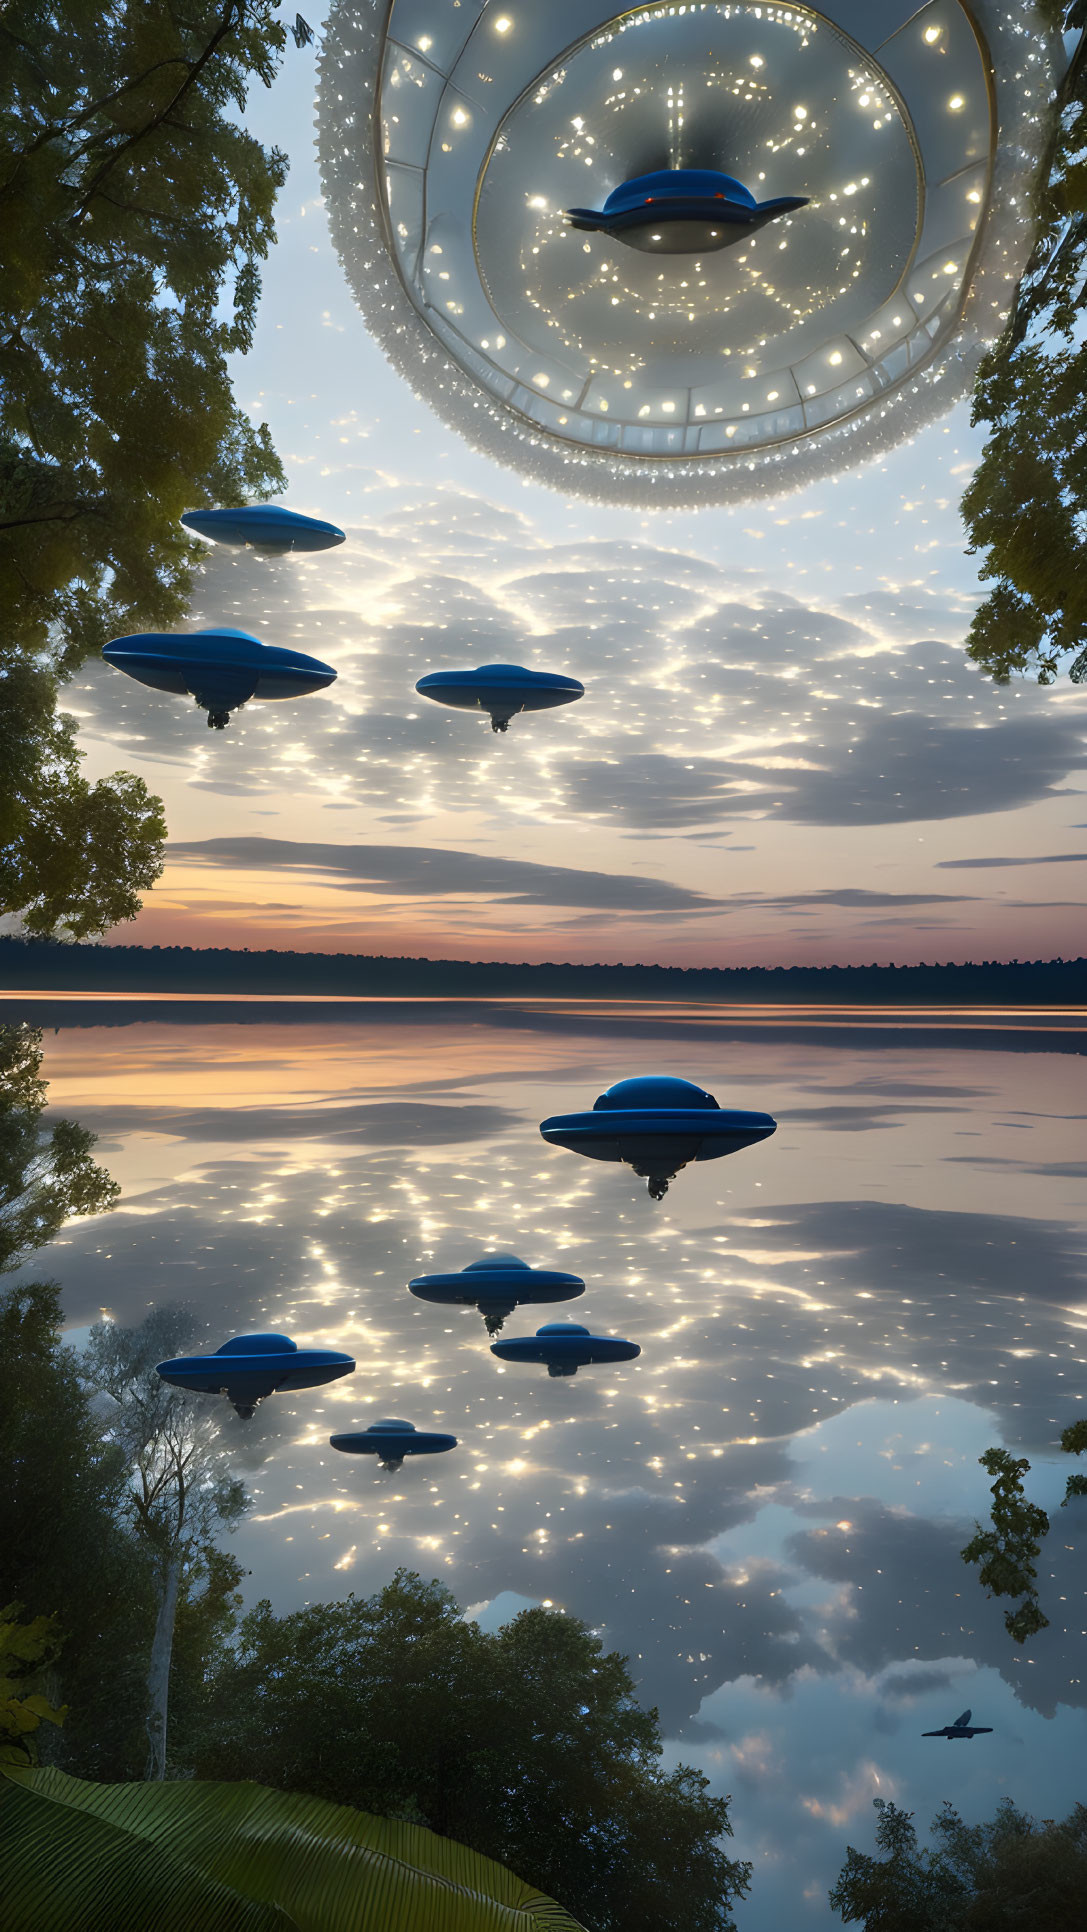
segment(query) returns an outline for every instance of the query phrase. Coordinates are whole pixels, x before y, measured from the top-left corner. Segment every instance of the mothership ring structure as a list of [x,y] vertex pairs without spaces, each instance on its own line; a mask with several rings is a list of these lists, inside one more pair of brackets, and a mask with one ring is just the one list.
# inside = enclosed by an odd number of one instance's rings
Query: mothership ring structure
[[[639,506],[703,505],[779,493],[878,454],[912,433],[963,393],[1000,326],[1033,241],[1030,193],[1062,53],[1028,4],[979,0],[829,0],[821,7],[732,0],[657,0],[630,10],[586,0],[333,0],[321,56],[318,129],[322,179],[334,243],[369,329],[418,394],[483,453],[565,493]],[[631,247],[590,219],[625,184],[676,170],[722,171],[762,205],[796,201],[791,210],[716,253],[703,223],[704,252]]]

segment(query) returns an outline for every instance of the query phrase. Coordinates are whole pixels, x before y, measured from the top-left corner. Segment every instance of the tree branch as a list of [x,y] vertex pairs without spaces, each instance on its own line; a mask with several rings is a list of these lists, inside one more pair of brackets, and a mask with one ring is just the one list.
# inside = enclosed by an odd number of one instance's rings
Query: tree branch
[[225,38],[244,21],[248,0],[227,0],[227,8],[219,26],[201,55],[190,67],[186,79],[163,109],[146,124],[124,140],[107,156],[91,179],[69,221],[76,221],[82,216],[101,183],[120,159],[155,129],[173,112]]

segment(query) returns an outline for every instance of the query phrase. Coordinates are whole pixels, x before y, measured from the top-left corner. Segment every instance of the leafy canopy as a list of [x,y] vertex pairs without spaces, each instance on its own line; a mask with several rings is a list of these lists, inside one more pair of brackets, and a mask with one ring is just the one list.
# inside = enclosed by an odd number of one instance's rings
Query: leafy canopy
[[954,1807],[946,1803],[932,1825],[935,1846],[919,1848],[912,1815],[877,1797],[877,1846],[886,1856],[879,1860],[848,1846],[846,1860],[828,1899],[845,1923],[861,1924],[870,1932],[1029,1932],[1081,1932],[1087,1887],[1087,1806],[1077,1803],[1067,1820],[1038,1822],[1004,1798],[992,1819],[972,1827],[965,1824]]
[[58,1648],[58,1634],[52,1618],[42,1617],[25,1620],[17,1603],[0,1609],[0,1764],[33,1764],[36,1760],[36,1733],[42,1721],[61,1726],[67,1711],[52,1705],[46,1696],[29,1688],[28,1682],[41,1674],[52,1661]]
[[728,1800],[711,1797],[706,1779],[689,1767],[664,1773],[656,1713],[639,1708],[624,1658],[610,1651],[578,1620],[541,1608],[524,1612],[494,1635],[463,1619],[453,1598],[441,1585],[402,1571],[374,1597],[318,1605],[278,1618],[265,1601],[243,1621],[237,1650],[209,1683],[206,1737],[196,1751],[197,1777],[246,1778],[423,1824],[498,1861],[562,1902],[591,1932],[724,1932],[733,1925],[731,1903],[747,1891],[750,1866],[726,1857],[721,1840],[729,1833]]
[[201,502],[234,503],[282,489],[286,482],[263,425],[256,429],[234,399],[225,358],[250,346],[260,285],[258,266],[274,238],[272,207],[288,165],[229,118],[254,80],[271,85],[286,37],[272,0],[68,0],[13,0],[0,14],[0,547],[0,589],[7,631],[23,650],[52,649],[58,669],[70,671],[120,631],[170,624],[184,614],[198,547],[176,523],[181,512]]
[[161,805],[138,776],[121,772],[90,785],[80,774],[75,719],[57,712],[58,678],[44,657],[0,644],[0,702],[5,724],[0,740],[0,914],[19,916],[24,931],[31,936],[85,939],[136,916],[145,892],[162,873],[166,828]]
[[[1027,1458],[1015,1459],[1005,1450],[991,1447],[978,1461],[996,1479],[992,1486],[991,1529],[976,1525],[976,1535],[960,1553],[965,1563],[979,1565],[979,1579],[989,1595],[1023,1598],[1017,1610],[1005,1612],[1005,1628],[1019,1645],[1049,1625],[1038,1600],[1036,1561],[1051,1522],[1046,1511],[1027,1501],[1023,1480],[1031,1466]],[[1059,1444],[1065,1453],[1078,1455],[1087,1450],[1087,1420],[1081,1420],[1062,1431]],[[1087,1495],[1087,1476],[1075,1472],[1067,1478],[1063,1507],[1074,1498]]]
[[71,1120],[59,1120],[47,1127],[43,1124],[47,1087],[41,1076],[41,1031],[27,1026],[0,1026],[0,1272],[16,1269],[36,1250],[53,1238],[69,1218],[99,1213],[114,1206],[120,1188],[91,1157],[95,1136]]
[[0,655],[0,915],[16,916],[30,935],[83,939],[133,917],[162,868],[165,829],[160,805],[138,777],[122,772],[89,785],[80,774],[73,719],[57,714],[58,686],[114,635],[175,624],[185,613],[200,547],[178,524],[185,508],[266,496],[286,488],[265,424],[255,426],[235,402],[226,359],[252,342],[261,262],[274,238],[272,204],[287,172],[283,154],[265,149],[232,118],[253,82],[272,84],[286,36],[271,0],[13,0],[0,11],[0,596],[5,618]]
[[[972,550],[984,553],[980,576],[993,584],[971,625],[967,654],[1001,684],[1015,673],[1032,672],[1041,684],[1053,683],[1063,667],[1075,684],[1087,681],[1087,547],[1083,535],[1087,504],[1087,335],[1082,324],[1087,288],[1087,51],[1082,44],[1074,55],[1054,105],[1052,131],[1034,191],[1038,236],[1004,333],[979,370],[972,419],[991,430],[980,464],[961,501]],[[1044,0],[1042,11],[1051,26],[1087,26],[1084,0]]]
[[966,1564],[979,1564],[979,1579],[990,1596],[1008,1596],[1024,1599],[1016,1610],[1005,1612],[1005,1627],[1016,1643],[1021,1643],[1048,1625],[1049,1620],[1042,1612],[1038,1601],[1036,1560],[1049,1526],[1048,1513],[1026,1500],[1022,1477],[1030,1470],[1029,1460],[1013,1458],[1005,1449],[991,1448],[978,1461],[996,1479],[992,1485],[991,1529],[983,1529],[979,1523],[976,1535],[960,1554]]

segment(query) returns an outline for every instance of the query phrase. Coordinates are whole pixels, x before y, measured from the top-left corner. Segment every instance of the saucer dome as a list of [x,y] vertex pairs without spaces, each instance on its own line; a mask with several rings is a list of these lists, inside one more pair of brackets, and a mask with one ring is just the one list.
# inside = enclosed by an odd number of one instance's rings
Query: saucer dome
[[581,1277],[565,1272],[531,1268],[515,1255],[500,1253],[485,1256],[460,1271],[423,1275],[409,1282],[409,1291],[420,1299],[446,1306],[475,1306],[483,1316],[489,1333],[496,1334],[515,1307],[527,1303],[546,1303],[570,1299],[583,1293],[585,1285]]
[[412,1423],[402,1419],[390,1418],[373,1422],[365,1431],[336,1434],[328,1438],[332,1447],[344,1453],[375,1455],[383,1469],[394,1472],[400,1468],[406,1456],[447,1452],[457,1446],[457,1438],[450,1434],[418,1431]]
[[505,732],[512,716],[520,712],[544,710],[575,701],[584,695],[584,686],[578,681],[558,673],[538,672],[510,664],[492,664],[465,671],[443,671],[427,674],[415,686],[417,693],[458,709],[481,710],[489,714],[494,732]]
[[355,1359],[338,1351],[299,1348],[287,1335],[271,1332],[240,1335],[221,1345],[213,1354],[176,1358],[157,1364],[157,1372],[168,1384],[200,1393],[224,1393],[243,1420],[251,1418],[258,1402],[277,1391],[292,1391],[324,1385],[355,1370]]
[[616,1083],[597,1098],[591,1110],[548,1118],[540,1125],[541,1136],[551,1144],[601,1160],[627,1163],[639,1177],[646,1179],[651,1198],[662,1199],[670,1181],[687,1163],[720,1158],[767,1138],[776,1130],[776,1122],[768,1114],[721,1108],[712,1094],[683,1078],[656,1075],[628,1078]]
[[570,1322],[552,1322],[539,1327],[534,1336],[515,1338],[491,1343],[491,1352],[504,1360],[547,1365],[550,1377],[574,1375],[578,1368],[595,1363],[612,1363],[634,1359],[641,1353],[640,1346],[622,1338],[593,1335],[586,1327]]

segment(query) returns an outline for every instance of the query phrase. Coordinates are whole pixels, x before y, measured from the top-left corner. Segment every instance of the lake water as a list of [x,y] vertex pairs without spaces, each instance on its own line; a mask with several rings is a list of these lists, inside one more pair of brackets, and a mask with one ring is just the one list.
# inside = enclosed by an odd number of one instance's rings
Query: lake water
[[[1055,1507],[1070,1467],[1055,1442],[1087,1397],[1085,1015],[716,1014],[704,1009],[492,1005],[78,1002],[50,998],[2,1006],[45,1023],[50,1102],[99,1133],[99,1155],[124,1187],[116,1213],[72,1227],[37,1262],[62,1280],[73,1337],[103,1311],[131,1323],[156,1303],[189,1302],[209,1325],[209,1346],[244,1328],[285,1328],[301,1343],[349,1349],[358,1373],[313,1395],[273,1398],[250,1423],[226,1422],[256,1502],[233,1544],[250,1573],[246,1594],[283,1608],[379,1587],[400,1563],[441,1579],[485,1621],[542,1599],[585,1619],[631,1658],[645,1700],[659,1706],[670,1748],[732,1793],[736,1851],[757,1863],[744,1932],[832,1924],[825,1898],[850,1841],[871,1849],[874,1795],[908,1805],[925,1827],[945,1797],[980,1818],[1006,1793],[1039,1816],[1063,1816],[1084,1793],[1087,1501],[1056,1512],[1040,1570],[1050,1628],[1018,1652],[958,1552],[989,1502],[977,1456],[994,1443],[1031,1456],[1033,1497]],[[780,1129],[763,1147],[684,1171],[658,1206],[628,1171],[548,1149],[537,1130],[545,1115],[587,1106],[615,1078],[657,1070],[696,1079],[727,1105],[770,1110]],[[586,1278],[581,1300],[510,1317],[507,1336],[562,1315],[639,1342],[638,1361],[558,1380],[492,1358],[480,1315],[421,1304],[405,1288],[413,1274],[462,1267],[492,1247]],[[457,1434],[459,1449],[388,1475],[328,1449],[327,1436],[389,1413]],[[919,1738],[969,1705],[994,1734],[956,1747]]]

